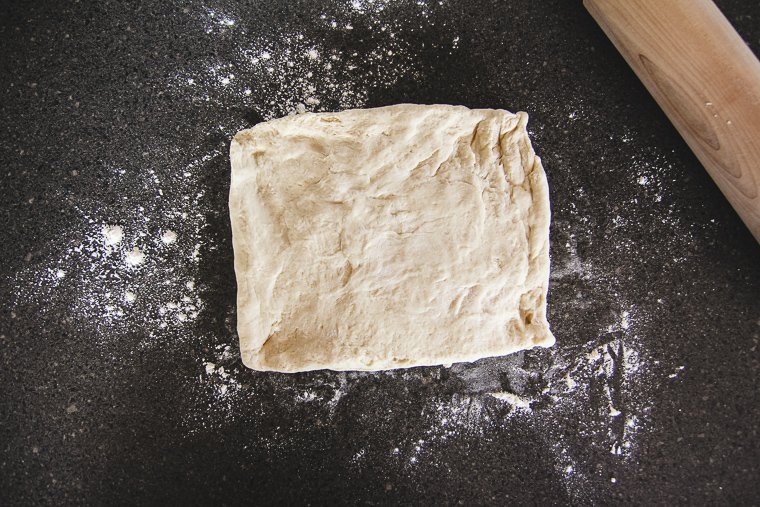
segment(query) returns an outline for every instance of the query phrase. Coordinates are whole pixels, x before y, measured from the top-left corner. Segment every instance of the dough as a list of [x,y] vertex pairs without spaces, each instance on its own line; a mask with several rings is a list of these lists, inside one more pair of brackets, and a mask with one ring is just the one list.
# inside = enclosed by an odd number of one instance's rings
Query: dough
[[550,211],[545,173],[526,133],[527,114],[496,110],[473,110],[460,106],[404,104],[373,109],[291,116],[263,123],[237,133],[231,145],[230,210],[238,291],[237,321],[243,363],[252,369],[293,372],[327,368],[335,370],[376,370],[467,361],[555,343],[545,316],[549,265],[548,247]]

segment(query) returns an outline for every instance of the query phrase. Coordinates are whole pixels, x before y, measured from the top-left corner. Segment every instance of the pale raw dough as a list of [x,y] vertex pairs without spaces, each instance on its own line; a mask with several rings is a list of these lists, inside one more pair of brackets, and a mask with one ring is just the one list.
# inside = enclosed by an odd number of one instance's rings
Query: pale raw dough
[[263,123],[237,134],[231,144],[232,173],[230,207],[238,291],[238,329],[243,363],[252,369],[293,372],[327,368],[335,370],[376,370],[467,361],[555,343],[545,316],[549,269],[548,241],[550,213],[546,178],[539,158],[534,154],[526,130],[527,114],[495,110],[472,110],[459,106],[427,106],[406,104],[373,109],[298,115]]

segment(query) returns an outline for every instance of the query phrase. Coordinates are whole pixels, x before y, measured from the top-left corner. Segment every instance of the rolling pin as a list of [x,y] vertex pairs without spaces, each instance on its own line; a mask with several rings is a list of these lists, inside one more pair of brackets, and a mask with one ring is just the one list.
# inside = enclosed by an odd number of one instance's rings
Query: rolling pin
[[760,62],[711,0],[584,0],[585,6],[655,99],[755,237],[760,243]]

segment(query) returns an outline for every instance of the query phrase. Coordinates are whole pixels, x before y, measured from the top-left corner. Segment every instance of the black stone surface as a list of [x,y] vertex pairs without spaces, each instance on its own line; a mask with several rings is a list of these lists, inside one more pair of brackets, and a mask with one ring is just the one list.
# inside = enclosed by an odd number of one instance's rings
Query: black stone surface
[[[139,504],[571,504],[756,504],[760,498],[760,402],[759,397],[760,249],[690,151],[578,1],[458,1],[392,2],[381,12],[358,14],[347,3],[328,1],[103,2],[5,2],[0,21],[0,119],[0,302],[0,505]],[[235,356],[222,360],[240,388],[221,402],[203,368],[219,345],[234,345],[234,278],[226,199],[230,164],[225,153],[232,131],[283,112],[267,101],[272,81],[241,64],[234,68],[236,82],[250,83],[252,96],[223,92],[202,83],[212,97],[177,86],[178,76],[196,75],[206,62],[238,62],[241,41],[276,41],[287,33],[301,33],[327,51],[358,52],[347,82],[366,91],[365,106],[403,102],[446,103],[529,111],[534,146],[544,160],[551,189],[553,271],[548,314],[558,341],[555,351],[534,350],[519,357],[531,385],[515,388],[515,359],[486,360],[473,367],[425,368],[387,374],[343,375],[327,371],[288,376],[246,371]],[[182,221],[167,214],[182,196],[171,184],[196,155],[222,150],[203,162],[196,205],[205,223],[197,268],[168,255],[163,268],[191,269],[204,307],[194,322],[162,330],[132,314],[113,320],[85,310],[81,287],[89,272],[87,260],[67,260],[65,278],[52,288],[40,282],[72,246],[82,242],[90,223],[125,223],[139,205],[152,220],[146,230],[153,235],[170,226],[182,233]],[[599,345],[631,342],[642,356],[642,371],[626,380],[608,373],[577,374],[589,396],[562,408],[540,388],[557,380],[551,366],[572,364]],[[640,426],[623,456],[610,453],[605,385],[614,390],[616,408],[637,416]],[[760,3],[722,0],[718,4],[757,55],[760,50]],[[530,415],[520,414],[467,381],[467,371],[490,371],[501,389],[533,398]],[[400,50],[380,60],[365,58],[384,35],[370,19],[394,26]],[[444,438],[435,414],[436,403],[473,410]],[[146,180],[149,169],[167,184],[164,199],[156,200]],[[323,88],[320,110],[341,107],[337,93]],[[353,30],[333,30],[325,18],[352,22]],[[236,23],[225,28],[208,13],[227,13]],[[313,403],[294,403],[295,393],[316,391]],[[604,328],[620,319],[620,311],[630,311],[630,326]],[[573,475],[561,472],[572,455]]]

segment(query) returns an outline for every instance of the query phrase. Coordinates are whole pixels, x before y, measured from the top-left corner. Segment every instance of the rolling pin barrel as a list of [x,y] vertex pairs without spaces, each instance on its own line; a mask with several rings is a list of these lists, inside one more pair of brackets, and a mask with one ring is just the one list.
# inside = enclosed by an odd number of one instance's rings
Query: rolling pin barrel
[[656,100],[755,237],[760,243],[760,62],[711,0],[583,0],[586,7]]

